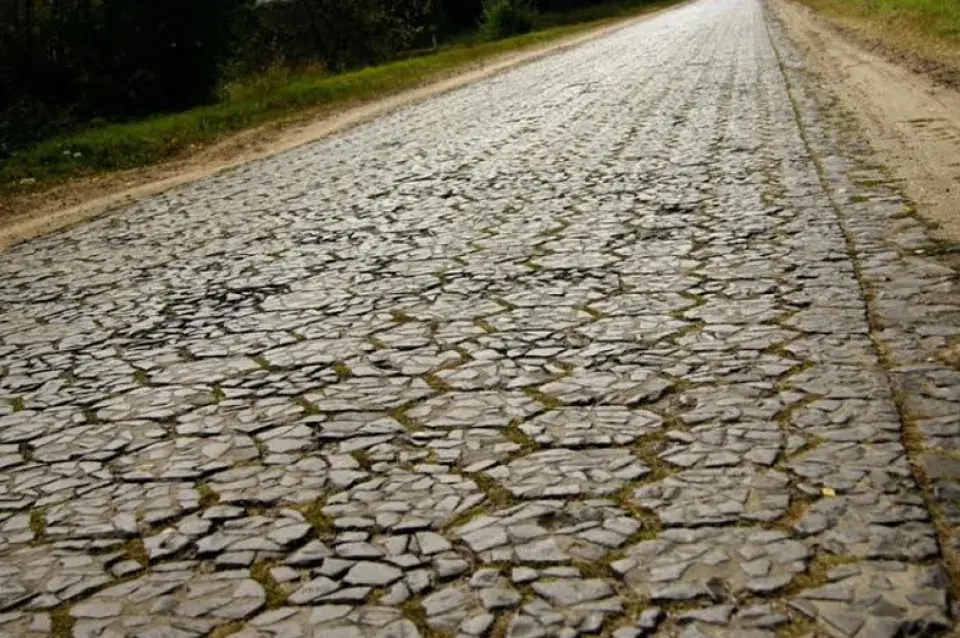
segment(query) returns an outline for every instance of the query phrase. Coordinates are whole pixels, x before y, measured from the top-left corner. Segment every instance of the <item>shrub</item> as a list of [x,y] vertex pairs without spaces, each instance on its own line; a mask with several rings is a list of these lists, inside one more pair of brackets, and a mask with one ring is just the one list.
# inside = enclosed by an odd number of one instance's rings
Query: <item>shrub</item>
[[482,33],[486,39],[491,40],[501,39],[530,32],[533,28],[535,12],[527,0],[485,0],[483,7]]

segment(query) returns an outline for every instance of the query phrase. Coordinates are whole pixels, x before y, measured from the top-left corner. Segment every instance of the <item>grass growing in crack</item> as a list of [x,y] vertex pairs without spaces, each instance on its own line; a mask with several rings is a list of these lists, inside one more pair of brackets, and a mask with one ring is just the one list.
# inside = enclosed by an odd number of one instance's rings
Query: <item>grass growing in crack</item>
[[409,432],[413,432],[421,430],[423,427],[407,414],[407,408],[401,407],[389,410],[388,413],[392,418],[398,422]]
[[22,396],[15,396],[7,400],[11,407],[14,412],[19,412],[25,410],[25,405],[24,400]]
[[544,393],[538,389],[534,388],[524,388],[523,390],[524,394],[540,403],[549,410],[557,409],[562,406],[562,402],[554,397]]
[[776,630],[776,634],[777,638],[809,638],[815,635],[816,624],[813,622],[804,618],[797,618],[795,617],[790,620],[789,624],[783,625]]
[[37,537],[41,536],[44,532],[47,524],[45,511],[41,509],[34,509],[30,511],[29,518],[29,530]]
[[[632,501],[632,493],[636,486],[625,486],[614,495],[614,499],[621,508],[641,523],[641,528],[630,537],[623,547],[628,547],[638,542],[657,538],[662,530],[662,523],[658,515],[652,510],[638,505]],[[608,564],[620,559],[623,555],[622,550],[608,555],[607,560]]]
[[432,389],[440,393],[446,393],[452,391],[453,387],[440,377],[432,373],[427,373],[421,377],[426,384]]
[[404,617],[412,622],[416,627],[420,634],[421,638],[453,638],[454,634],[449,632],[433,628],[428,625],[426,612],[421,603],[419,598],[413,598],[401,604],[399,608]]
[[829,572],[836,567],[862,562],[862,558],[821,553],[811,561],[806,571],[796,576],[787,588],[782,591],[780,595],[785,598],[795,596],[804,591],[821,587],[829,583]]
[[509,441],[515,444],[519,445],[518,453],[524,454],[541,449],[541,447],[519,427],[522,421],[512,421],[503,431],[503,436]]
[[242,621],[233,621],[216,627],[207,634],[207,638],[225,638],[228,636],[238,633],[242,630],[244,625]]
[[283,606],[286,601],[288,593],[285,589],[273,576],[270,571],[274,565],[270,562],[265,560],[258,560],[250,567],[250,575],[252,579],[259,583],[264,590],[266,595],[266,605],[268,609],[276,609]]
[[307,415],[314,415],[321,414],[322,412],[319,407],[309,401],[303,396],[297,396],[291,398],[292,402],[302,408]]
[[341,361],[335,361],[331,366],[339,381],[343,381],[350,378],[353,374],[352,371],[347,364]]
[[809,498],[803,498],[793,497],[786,511],[782,517],[766,525],[770,529],[792,533],[794,527],[803,517],[811,506],[815,501]]
[[385,349],[388,347],[386,343],[372,336],[366,338],[367,342],[377,350]]
[[414,319],[401,310],[391,310],[390,313],[391,318],[394,322],[398,324],[402,324],[409,323],[414,321]]
[[70,605],[65,603],[58,606],[50,610],[49,614],[50,618],[50,638],[72,638],[75,620],[69,613]]
[[946,347],[942,349],[938,352],[938,358],[942,363],[960,371],[960,336],[948,337]]
[[672,473],[666,464],[659,456],[667,439],[666,433],[661,431],[640,436],[634,443],[634,452],[650,470],[649,474],[642,478],[642,482],[652,482],[662,480]]
[[366,471],[370,471],[372,467],[373,462],[368,451],[361,449],[360,449],[349,452],[350,456],[360,465],[360,467]]
[[320,536],[327,536],[334,534],[334,527],[332,521],[324,514],[323,509],[326,503],[322,500],[318,500],[296,508],[304,517],[307,522],[315,529]]
[[497,329],[484,318],[475,318],[473,321],[474,325],[475,325],[488,334],[492,334],[497,332]]
[[196,489],[199,495],[199,503],[200,507],[205,509],[219,504],[220,496],[208,485],[202,483],[197,485]]
[[150,377],[148,373],[142,369],[138,369],[134,371],[133,376],[135,382],[140,385],[143,386],[149,385],[150,381]]
[[141,538],[138,537],[127,540],[123,546],[123,551],[127,558],[136,562],[145,568],[149,566],[149,555]]
[[265,357],[261,355],[257,355],[250,358],[263,369],[269,372],[276,370]]
[[588,305],[586,305],[575,308],[590,315],[592,321],[598,321],[604,318],[606,315],[602,312],[593,308]]
[[480,490],[484,492],[487,497],[488,502],[496,509],[501,509],[510,507],[518,503],[518,499],[515,497],[497,481],[488,475],[482,473],[468,475],[467,477],[474,481]]
[[211,389],[211,393],[214,403],[221,403],[227,399],[227,395],[219,385],[215,383]]

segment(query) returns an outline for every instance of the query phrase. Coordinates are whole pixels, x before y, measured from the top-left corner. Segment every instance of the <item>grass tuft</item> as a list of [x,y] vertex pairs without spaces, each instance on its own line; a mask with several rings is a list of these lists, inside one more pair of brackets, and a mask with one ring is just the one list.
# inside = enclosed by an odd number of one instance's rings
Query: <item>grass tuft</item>
[[319,535],[324,536],[332,535],[335,531],[332,521],[324,514],[323,509],[326,503],[322,500],[317,500],[297,508],[304,517],[306,521],[312,525]]
[[135,561],[144,567],[149,567],[149,555],[141,538],[132,538],[124,543],[124,553],[128,559]]
[[207,508],[215,506],[219,503],[220,496],[208,485],[202,483],[197,485],[196,489],[200,496],[199,501],[200,508]]
[[69,614],[69,604],[62,604],[50,610],[50,634],[51,638],[71,638],[73,635],[73,628],[76,620]]
[[260,584],[263,588],[266,594],[266,605],[268,609],[276,609],[283,606],[286,601],[288,593],[285,589],[273,576],[270,571],[274,566],[271,562],[263,560],[259,560],[252,565],[250,571],[251,578]]

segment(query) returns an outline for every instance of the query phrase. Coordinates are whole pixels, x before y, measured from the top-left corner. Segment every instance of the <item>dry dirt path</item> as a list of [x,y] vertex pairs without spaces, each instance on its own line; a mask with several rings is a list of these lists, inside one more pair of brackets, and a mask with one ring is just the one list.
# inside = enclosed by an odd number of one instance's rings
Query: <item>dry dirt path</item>
[[937,84],[930,77],[916,73],[844,37],[822,16],[792,0],[776,0],[775,7],[786,24],[788,36],[798,44],[807,67],[816,73],[847,111],[854,115],[861,131],[923,217],[939,225],[939,237],[960,245],[960,93],[954,88]]
[[863,159],[863,149],[809,84],[796,53],[760,0],[701,0],[563,53],[404,110],[334,137],[131,206],[108,217],[0,253],[0,467],[0,636],[326,638],[659,636],[716,637],[947,635],[954,628],[952,523],[958,523],[960,373],[940,360],[960,316],[955,272],[922,254],[930,241],[902,198]]

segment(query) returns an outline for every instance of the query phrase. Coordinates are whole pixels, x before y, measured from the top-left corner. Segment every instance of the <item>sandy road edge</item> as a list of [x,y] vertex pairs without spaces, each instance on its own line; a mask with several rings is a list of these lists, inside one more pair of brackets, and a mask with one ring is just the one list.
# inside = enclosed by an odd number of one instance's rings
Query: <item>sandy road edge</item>
[[793,0],[770,0],[769,4],[785,26],[787,34],[803,54],[805,65],[854,118],[882,164],[889,169],[901,190],[916,204],[919,216],[937,226],[935,236],[946,241],[960,244],[960,92],[937,84],[933,79],[898,64],[844,36],[830,19]]
[[[62,229],[107,213],[118,208],[256,160],[264,159],[360,125],[402,108],[491,77],[551,55],[557,54],[662,14],[694,0],[686,0],[525,51],[509,54],[447,77],[379,99],[341,110],[306,123],[278,128],[276,124],[268,124],[228,136],[214,147],[228,147],[245,138],[261,136],[253,146],[222,152],[226,157],[216,157],[216,150],[198,153],[199,157],[191,157],[127,172],[128,178],[118,186],[104,185],[107,194],[92,188],[95,194],[78,192],[69,182],[58,190],[70,193],[70,198],[50,196],[50,200],[24,213],[0,221],[0,252],[18,242]],[[214,155],[213,159],[202,160],[203,155]]]

